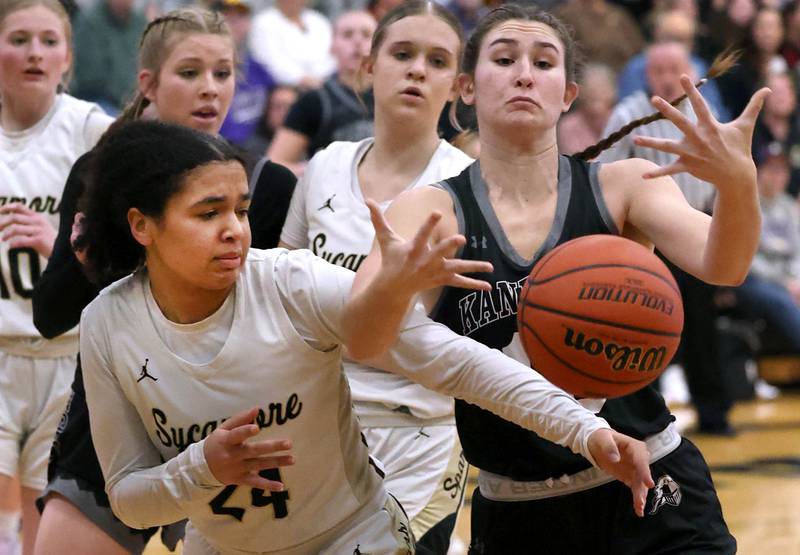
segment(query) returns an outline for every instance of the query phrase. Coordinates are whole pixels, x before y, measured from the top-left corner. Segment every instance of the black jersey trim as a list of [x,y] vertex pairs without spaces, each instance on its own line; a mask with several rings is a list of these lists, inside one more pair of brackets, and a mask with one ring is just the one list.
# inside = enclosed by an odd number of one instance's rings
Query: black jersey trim
[[[652,382],[652,375],[642,379],[621,382],[618,380],[614,380],[603,378],[587,372],[576,367],[563,359],[547,345],[530,325],[524,322],[521,324],[532,333],[542,346],[546,349],[548,353],[556,359],[562,364],[577,373],[592,380],[604,383],[615,384],[619,385],[621,383],[625,385]],[[537,369],[533,366],[531,367],[535,370]]]
[[469,182],[473,197],[498,247],[505,258],[520,269],[529,269],[538,258],[556,246],[565,226],[573,189],[573,176],[572,167],[567,156],[559,156],[558,163],[557,200],[553,220],[546,236],[533,255],[529,260],[522,257],[512,245],[492,205],[488,195],[488,186],[482,177],[480,169],[480,160],[476,161],[469,169]]
[[605,201],[599,177],[599,170],[602,164],[598,163],[589,163],[589,180],[591,188],[598,210],[603,221],[610,232],[615,235],[621,235]]
[[529,277],[528,282],[532,285],[541,285],[560,278],[566,275],[586,270],[605,268],[623,268],[634,269],[653,276],[657,278],[666,284],[676,293],[680,293],[678,288],[667,278],[657,273],[642,267],[626,264],[594,264],[592,265],[587,265],[565,271],[541,280],[533,280]]
[[619,323],[586,316],[565,311],[524,300],[525,306],[531,307],[542,311],[560,315],[587,322],[599,324],[637,332],[666,337],[680,337],[682,333],[669,332]]

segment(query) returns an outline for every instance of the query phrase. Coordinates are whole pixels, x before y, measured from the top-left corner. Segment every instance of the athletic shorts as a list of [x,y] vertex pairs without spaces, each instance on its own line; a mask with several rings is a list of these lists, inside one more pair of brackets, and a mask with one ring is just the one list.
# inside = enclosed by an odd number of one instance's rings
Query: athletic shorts
[[[322,532],[313,539],[293,548],[276,551],[264,551],[263,553],[286,555],[410,555],[414,553],[414,542],[409,530],[408,518],[403,509],[394,497],[386,493],[381,487],[376,496],[349,518],[332,529]],[[193,527],[191,521],[187,524],[183,555],[243,555],[246,553],[236,550],[215,548]]]
[[648,494],[644,518],[634,515],[630,490],[622,482],[615,481],[580,492],[532,501],[493,501],[486,498],[476,488],[472,501],[470,554],[546,553],[554,555],[584,553],[599,555],[718,554],[736,554],[736,542],[727,527],[708,467],[699,450],[685,437],[679,447],[650,466],[656,486]]
[[[151,536],[158,532],[158,527],[142,530],[130,528],[119,520],[112,512],[106,492],[102,473],[92,441],[81,370],[77,368],[71,395],[59,424],[51,452],[47,473],[48,483],[37,503],[39,510],[43,511],[49,495],[53,493],[60,494],[82,512],[84,516],[107,535],[134,555],[142,553]],[[164,528],[162,532],[162,542],[173,550],[178,541],[183,535],[183,523]]]
[[372,456],[382,463],[385,471],[384,486],[402,505],[409,517],[412,531],[416,540],[418,553],[447,553],[458,510],[463,500],[468,468],[454,424],[417,427],[370,427],[362,429]]
[[22,486],[40,491],[47,485],[47,462],[55,433],[69,395],[69,385],[75,371],[76,357],[38,358],[15,355],[0,350],[0,474],[19,477]]

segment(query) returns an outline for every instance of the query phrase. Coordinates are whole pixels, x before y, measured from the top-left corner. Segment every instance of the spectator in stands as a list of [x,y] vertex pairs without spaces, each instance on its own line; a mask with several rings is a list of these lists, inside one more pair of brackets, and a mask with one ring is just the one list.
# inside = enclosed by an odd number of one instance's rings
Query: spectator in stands
[[135,80],[136,58],[139,39],[147,22],[143,13],[136,8],[134,0],[99,0],[94,7],[77,15],[74,26],[74,45],[75,49],[74,74],[69,91],[76,97],[97,103],[107,112],[115,116],[133,94],[136,84]]
[[[696,21],[692,19],[682,10],[675,9],[655,14],[653,22],[653,43],[670,42],[679,42],[685,45],[690,53],[694,51],[694,41],[697,26]],[[641,53],[630,59],[620,74],[618,81],[618,93],[620,98],[624,98],[636,91],[647,89],[647,81],[645,68],[646,64],[645,54]],[[701,92],[719,121],[726,122],[731,119],[715,81],[710,81],[701,88]],[[690,59],[692,68],[692,74],[695,79],[703,77],[707,74],[709,67],[708,63],[699,55],[691,54]]]
[[742,45],[744,54],[738,65],[731,71],[719,79],[719,87],[731,115],[739,114],[744,108],[750,97],[767,78],[770,74],[786,72],[787,68],[786,60],[780,55],[779,50],[783,42],[784,31],[781,13],[774,8],[760,8],[751,22],[749,32]]
[[796,111],[797,105],[797,97],[795,85],[791,77],[787,72],[768,76],[766,84],[773,92],[767,99],[754,129],[753,144],[753,152],[765,152],[767,148],[775,148],[774,143],[784,152],[790,166],[790,181],[786,191],[791,195],[797,197],[800,192],[800,120]]
[[[680,287],[684,305],[685,317],[681,344],[682,350],[682,361],[693,403],[698,414],[700,432],[724,435],[734,433],[726,416],[732,404],[731,393],[726,387],[717,347],[714,297],[715,287],[700,280],[668,263]],[[691,72],[689,52],[684,44],[675,42],[654,44],[646,50],[646,73],[650,93],[665,99],[675,99],[681,95],[680,76]],[[646,159],[664,167],[676,161],[679,156],[636,145],[632,136],[628,135],[598,157],[602,163],[634,157]],[[604,133],[604,137],[629,122],[650,114],[653,110],[649,95],[641,90],[623,99],[615,108]],[[684,172],[673,176],[690,205],[701,211],[711,213],[716,190],[712,185]],[[662,120],[640,127],[637,134],[654,138],[680,140],[684,133],[669,121]],[[696,116],[689,101],[685,101],[677,108],[691,121],[696,121]]]
[[376,21],[380,21],[386,13],[387,13],[392,9],[403,2],[403,0],[368,0],[367,2],[366,9],[373,17]]
[[607,66],[600,64],[588,64],[584,69],[579,83],[580,93],[572,111],[560,119],[558,126],[558,141],[559,151],[565,154],[574,154],[600,141],[617,99],[616,77],[613,71]]
[[248,47],[248,38],[251,26],[251,8],[247,0],[213,0],[211,8],[223,14],[237,48],[237,53],[240,66],[237,72],[236,87],[230,110],[220,130],[221,136],[242,147],[255,132],[259,124],[263,119],[264,111],[270,91],[274,86],[274,80],[265,67],[254,59]]
[[784,57],[790,69],[795,69],[797,63],[800,58],[800,0],[795,0],[786,4],[783,11],[783,17],[785,25],[785,34],[784,43],[781,49],[781,53]]
[[295,88],[279,85],[272,90],[267,101],[264,113],[254,134],[245,142],[244,149],[256,156],[263,156],[270,146],[278,129],[282,126],[291,108],[297,100],[299,92]]
[[360,70],[363,59],[368,55],[376,20],[367,11],[351,11],[343,14],[336,21],[331,51],[336,60],[337,72],[318,89],[304,93],[290,111],[283,126],[277,132],[269,150],[268,157],[275,162],[287,166],[300,176],[306,159],[336,140],[357,141],[373,135],[374,130],[371,92],[361,78]]
[[250,37],[250,47],[255,59],[264,65],[279,84],[309,89],[317,88],[336,68],[330,53],[331,41],[331,25],[323,15],[306,7],[306,0],[276,0],[275,5],[256,15],[253,21]]
[[471,34],[477,23],[484,15],[488,13],[489,9],[482,0],[450,0],[446,2],[446,7],[454,14],[461,24],[466,36]]
[[800,352],[800,211],[796,200],[785,192],[790,180],[789,159],[778,142],[753,151],[757,161],[759,191],[762,215],[760,244],[745,282],[733,290],[738,306],[748,316],[765,320],[769,326],[780,334],[793,352]]
[[757,7],[755,0],[712,0],[711,8],[708,18],[708,28],[709,34],[708,39],[702,47],[701,55],[710,60],[728,47],[742,43],[748,35],[748,30],[755,15]]
[[644,39],[638,24],[626,10],[605,0],[569,0],[566,4],[556,9],[556,14],[566,23],[574,29],[575,37],[588,61],[607,64],[616,72],[620,71],[631,57],[644,47]]

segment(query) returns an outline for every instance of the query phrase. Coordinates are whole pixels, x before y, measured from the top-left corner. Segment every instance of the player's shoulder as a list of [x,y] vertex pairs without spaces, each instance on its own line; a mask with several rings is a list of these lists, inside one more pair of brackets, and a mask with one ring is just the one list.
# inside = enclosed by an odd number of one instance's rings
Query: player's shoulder
[[448,177],[456,175],[472,164],[475,160],[465,153],[465,152],[442,139],[439,147],[435,156],[440,162],[444,174]]
[[372,137],[358,141],[337,141],[330,144],[325,148],[315,153],[309,162],[306,172],[309,185],[320,185],[330,188],[342,184],[349,184],[350,180],[344,178],[351,175],[354,165],[354,159],[373,141]]
[[111,312],[121,307],[124,311],[128,305],[133,301],[133,296],[142,288],[143,271],[139,271],[127,276],[112,283],[101,290],[98,294],[84,309],[82,315],[82,319],[104,318]]

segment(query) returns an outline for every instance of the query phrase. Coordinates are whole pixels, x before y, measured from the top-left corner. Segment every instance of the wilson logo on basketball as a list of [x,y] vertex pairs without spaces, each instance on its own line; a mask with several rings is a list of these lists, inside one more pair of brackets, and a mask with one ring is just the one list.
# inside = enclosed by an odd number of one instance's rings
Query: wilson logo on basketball
[[588,337],[582,332],[578,332],[567,326],[564,341],[565,346],[584,352],[592,356],[603,356],[611,362],[611,368],[616,371],[631,370],[642,372],[660,372],[666,361],[667,350],[665,346],[650,347],[646,349],[639,347],[631,347],[610,342],[604,342],[598,338]]
[[674,307],[672,301],[662,295],[656,294],[651,291],[612,284],[604,284],[590,283],[583,286],[578,295],[578,301],[604,301],[625,303],[633,305],[637,305],[650,309],[656,310],[668,315],[672,314]]

